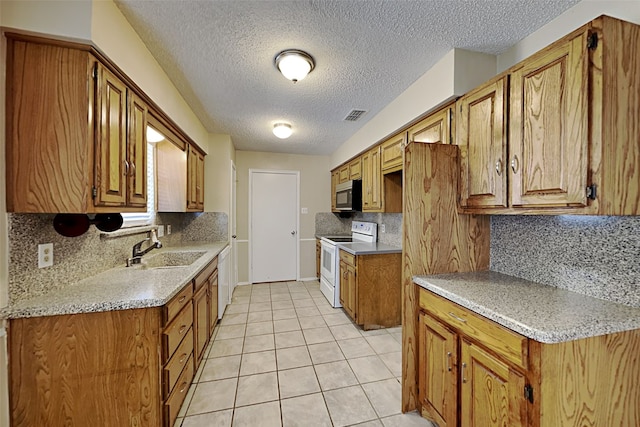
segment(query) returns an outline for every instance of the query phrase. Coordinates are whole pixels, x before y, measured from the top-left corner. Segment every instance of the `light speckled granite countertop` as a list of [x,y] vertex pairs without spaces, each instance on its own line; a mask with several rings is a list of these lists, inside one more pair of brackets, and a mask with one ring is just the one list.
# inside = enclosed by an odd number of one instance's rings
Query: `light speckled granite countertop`
[[44,295],[17,302],[0,310],[0,318],[17,318],[46,316],[153,307],[164,305],[189,281],[227,246],[228,242],[217,242],[167,247],[144,256],[143,259],[151,259],[154,255],[166,252],[193,252],[204,251],[205,253],[189,266],[156,268],[132,267],[116,267]]
[[378,242],[371,243],[361,242],[353,242],[351,243],[339,243],[338,247],[343,250],[354,255],[386,254],[398,253],[402,253],[402,248],[397,247]]
[[414,283],[477,313],[529,338],[545,343],[556,343],[640,328],[640,309],[529,281],[495,272],[485,272],[445,274],[414,277]]

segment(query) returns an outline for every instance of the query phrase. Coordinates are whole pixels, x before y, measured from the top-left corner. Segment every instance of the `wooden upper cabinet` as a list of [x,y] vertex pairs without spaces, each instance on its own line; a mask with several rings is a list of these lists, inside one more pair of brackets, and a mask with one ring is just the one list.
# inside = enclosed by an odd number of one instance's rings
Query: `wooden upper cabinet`
[[362,155],[362,193],[363,200],[362,207],[362,211],[381,212],[383,208],[382,175],[381,170],[381,163],[380,156],[381,150],[380,146],[377,146]]
[[511,176],[511,205],[516,206],[586,206],[587,166],[588,162],[589,86],[589,58],[587,44],[588,31],[584,31],[576,36],[531,57],[511,73],[510,96],[510,112],[509,165]]
[[127,155],[128,157],[129,169],[127,193],[127,205],[132,206],[147,207],[147,143],[146,132],[148,116],[148,106],[136,95],[131,93],[129,98],[130,102],[129,113],[129,133]]
[[339,212],[336,207],[336,187],[339,182],[339,171],[340,170],[336,169],[331,172],[331,208],[332,212]]
[[349,162],[349,179],[352,180],[357,180],[361,179],[362,175],[361,157],[359,157]]
[[402,169],[403,163],[403,156],[404,146],[406,142],[406,132],[403,132],[382,143],[380,147],[381,151],[381,167],[382,173],[388,173],[397,171]]
[[343,183],[349,180],[350,170],[348,169],[350,169],[348,164],[344,164],[346,165],[341,166],[339,170],[339,183]]
[[456,103],[458,114],[457,121],[456,142],[460,147],[461,162],[460,203],[462,207],[477,207],[481,206],[498,207],[507,207],[507,174],[506,165],[507,151],[506,138],[507,104],[506,100],[507,92],[507,77],[503,76],[487,83],[467,94]]
[[453,106],[448,106],[430,115],[421,121],[409,128],[407,134],[407,139],[408,143],[439,143],[448,144],[452,143],[453,131]]
[[148,108],[145,104],[112,69],[103,64],[86,49],[67,43],[59,45],[54,41],[47,45],[41,37],[34,41],[28,36],[7,33],[7,159],[7,207],[9,212],[40,213],[86,213],[140,211],[146,211],[146,140],[145,131]]
[[96,138],[95,182],[96,190],[95,205],[105,207],[125,207],[127,202],[127,178],[130,173],[130,167],[127,156],[127,87],[123,82],[101,64],[96,63],[97,71],[97,113],[99,120],[98,132]]
[[187,170],[187,211],[203,211],[204,207],[204,154],[192,145],[188,145]]
[[93,172],[93,115],[91,114],[94,96],[91,76],[94,62],[91,55],[83,51],[24,41],[7,34],[6,95],[6,193],[7,211],[25,213],[56,213],[61,212],[78,213],[89,212],[92,207],[91,191]]

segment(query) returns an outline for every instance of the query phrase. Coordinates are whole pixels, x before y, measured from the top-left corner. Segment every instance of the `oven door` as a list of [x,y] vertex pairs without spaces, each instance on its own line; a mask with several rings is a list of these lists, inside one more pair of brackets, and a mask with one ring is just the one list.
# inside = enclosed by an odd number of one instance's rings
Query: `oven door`
[[320,262],[321,277],[333,287],[335,286],[335,279],[336,273],[335,269],[336,261],[336,246],[321,240],[321,264]]

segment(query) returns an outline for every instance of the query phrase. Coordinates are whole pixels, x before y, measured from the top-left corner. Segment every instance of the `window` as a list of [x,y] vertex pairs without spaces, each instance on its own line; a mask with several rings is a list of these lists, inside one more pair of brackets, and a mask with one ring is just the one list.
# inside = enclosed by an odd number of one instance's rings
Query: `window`
[[155,148],[155,144],[149,143],[147,145],[147,212],[127,213],[122,213],[123,221],[122,228],[129,227],[149,225],[154,224],[156,212],[155,211],[155,163],[154,158]]

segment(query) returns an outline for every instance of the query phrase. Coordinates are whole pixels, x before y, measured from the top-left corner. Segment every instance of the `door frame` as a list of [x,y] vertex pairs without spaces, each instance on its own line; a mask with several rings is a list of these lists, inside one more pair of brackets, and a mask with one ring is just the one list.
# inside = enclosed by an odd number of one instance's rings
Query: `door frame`
[[295,280],[300,282],[300,171],[290,170],[253,169],[249,168],[249,195],[248,206],[249,210],[248,215],[248,238],[249,242],[248,249],[248,254],[249,272],[248,277],[250,285],[254,283],[253,278],[253,266],[252,259],[253,245],[252,226],[253,208],[252,204],[253,186],[253,174],[262,173],[293,175],[296,177],[296,186],[295,203],[296,233],[295,237],[296,241],[296,251]]
[[237,227],[237,203],[237,169],[234,161],[230,159],[230,196],[229,235],[229,240],[231,245],[230,262],[231,266],[229,274],[229,286],[230,290],[229,293],[230,303],[233,293],[233,292],[238,283],[238,264]]

